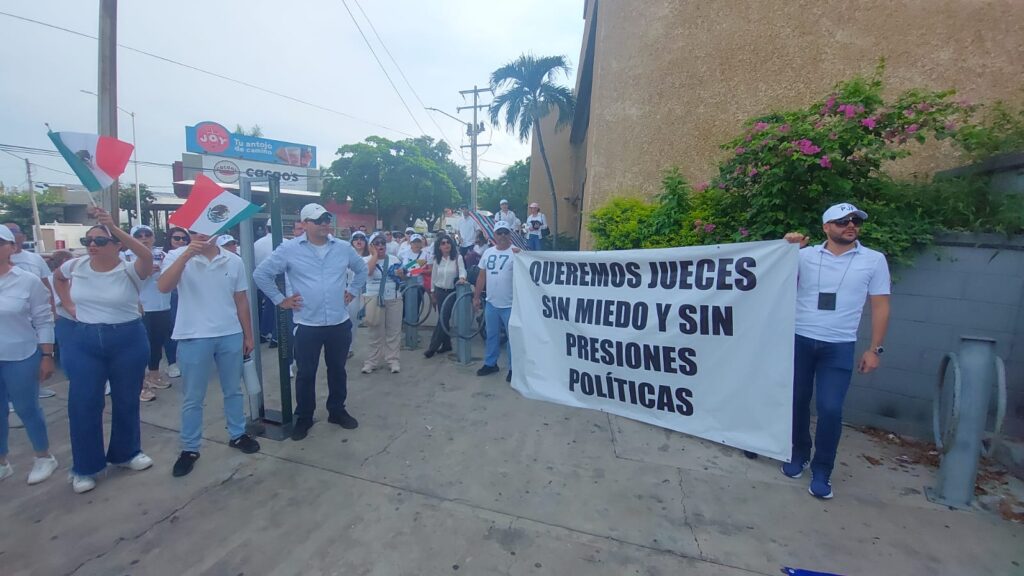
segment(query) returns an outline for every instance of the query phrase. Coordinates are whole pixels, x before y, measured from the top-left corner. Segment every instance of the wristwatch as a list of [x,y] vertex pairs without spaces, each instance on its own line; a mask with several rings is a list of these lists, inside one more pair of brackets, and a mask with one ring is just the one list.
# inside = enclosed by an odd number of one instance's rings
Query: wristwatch
[[878,346],[872,349],[872,350],[875,354],[881,356],[884,352],[884,347],[882,346]]

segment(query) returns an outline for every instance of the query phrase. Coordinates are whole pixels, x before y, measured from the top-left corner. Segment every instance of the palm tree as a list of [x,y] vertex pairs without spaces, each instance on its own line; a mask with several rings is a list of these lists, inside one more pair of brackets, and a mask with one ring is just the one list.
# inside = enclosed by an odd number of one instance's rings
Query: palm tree
[[[571,122],[575,106],[575,98],[570,88],[555,84],[554,80],[561,72],[568,76],[569,68],[565,56],[536,57],[526,54],[492,72],[490,83],[492,90],[505,90],[496,95],[489,110],[491,123],[498,128],[503,122],[508,132],[516,134],[521,142],[528,142],[531,133],[536,134],[538,145],[548,180],[553,206],[554,224],[552,242],[552,247],[557,250],[558,224],[558,203],[553,176],[541,132],[540,121],[553,111],[557,111],[558,117],[555,130],[559,130]],[[504,108],[504,120],[500,119]]]

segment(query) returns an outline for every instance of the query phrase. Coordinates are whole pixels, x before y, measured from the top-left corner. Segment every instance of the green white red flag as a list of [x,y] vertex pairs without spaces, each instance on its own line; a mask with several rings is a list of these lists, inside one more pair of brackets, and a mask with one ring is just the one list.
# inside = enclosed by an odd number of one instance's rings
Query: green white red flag
[[187,201],[168,218],[169,225],[182,227],[187,230],[212,236],[222,233],[259,212],[259,207],[222,188],[207,176],[199,174],[196,178]]
[[111,137],[71,132],[58,132],[48,131],[48,136],[86,188],[94,194],[110,186],[124,171],[134,149],[133,145]]

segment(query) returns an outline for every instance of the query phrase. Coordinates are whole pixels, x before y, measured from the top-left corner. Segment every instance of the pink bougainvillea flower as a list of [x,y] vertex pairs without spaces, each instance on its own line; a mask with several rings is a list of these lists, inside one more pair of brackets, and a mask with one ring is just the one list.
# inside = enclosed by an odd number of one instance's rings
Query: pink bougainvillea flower
[[717,225],[710,223],[708,223],[704,225],[703,229],[705,233],[709,233],[715,230],[716,226]]
[[819,160],[819,162],[820,166],[827,169],[832,167],[829,157],[827,155],[823,155]]
[[701,192],[705,191],[709,186],[709,183],[705,181],[705,182],[698,183],[695,187],[695,190]]
[[915,133],[919,130],[920,126],[917,124],[912,124],[906,128],[906,133],[911,134]]
[[742,237],[746,237],[749,235],[749,231],[745,228],[741,227],[738,231],[739,235]]
[[759,170],[755,169],[757,168],[751,167],[748,172],[747,175],[749,177],[753,177],[757,175]]
[[819,152],[821,148],[817,146],[811,141],[807,139],[802,139],[793,143],[796,149],[803,154],[808,155],[813,155]]
[[826,109],[830,109],[835,106],[836,100],[836,96],[832,94],[827,100],[825,104]]
[[727,188],[725,183],[719,183],[718,186],[719,189],[724,190]]
[[903,114],[907,117],[911,117],[914,115],[914,111],[912,109],[908,108],[903,111]]
[[861,125],[866,127],[870,130],[872,130],[876,127],[877,123],[877,119],[873,117],[869,117],[861,120]]
[[951,121],[946,123],[944,127],[948,131],[954,131],[956,128],[956,123]]
[[753,129],[756,132],[761,132],[765,130],[770,126],[768,123],[764,122],[758,122],[754,124]]
[[831,132],[828,137],[831,140],[836,140],[837,138],[837,133],[835,132]]
[[819,129],[823,127],[824,125],[824,123],[819,121],[814,124],[814,128],[817,129]]
[[932,107],[929,103],[925,102],[922,102],[918,104],[917,103],[916,108],[920,111],[925,112],[929,111],[933,108]]
[[746,152],[746,148],[742,147],[738,147],[735,149],[735,153],[738,155],[742,154]]
[[779,127],[779,132],[783,133],[787,133],[790,131],[790,127],[788,124],[784,124]]

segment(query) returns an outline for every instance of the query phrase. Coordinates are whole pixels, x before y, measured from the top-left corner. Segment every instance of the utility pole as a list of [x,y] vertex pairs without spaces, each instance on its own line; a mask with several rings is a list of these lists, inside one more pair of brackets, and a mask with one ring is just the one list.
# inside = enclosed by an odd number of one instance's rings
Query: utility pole
[[39,253],[45,251],[41,230],[41,226],[37,203],[35,188],[32,180],[31,165],[26,157],[25,162],[27,179],[30,192],[31,205],[33,216],[33,237],[36,244],[35,252]]
[[471,148],[471,210],[478,210],[478,180],[477,176],[478,168],[478,135],[484,131],[484,123],[478,121],[478,109],[484,109],[489,108],[490,104],[479,104],[479,94],[483,92],[491,92],[490,88],[479,89],[476,84],[472,90],[463,90],[458,92],[464,96],[468,94],[473,94],[473,106],[458,107],[456,111],[460,111],[467,109],[472,109],[473,113],[473,120],[472,124],[467,125],[467,134],[471,139],[471,143],[469,146],[463,145],[463,148]]
[[[100,136],[118,137],[117,99],[117,0],[100,0],[99,7],[98,54],[98,82],[97,87],[98,99],[98,131]],[[119,221],[120,212],[119,205],[119,183],[116,179],[108,190],[101,193],[101,205],[107,208],[116,225]]]

